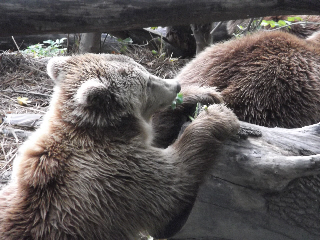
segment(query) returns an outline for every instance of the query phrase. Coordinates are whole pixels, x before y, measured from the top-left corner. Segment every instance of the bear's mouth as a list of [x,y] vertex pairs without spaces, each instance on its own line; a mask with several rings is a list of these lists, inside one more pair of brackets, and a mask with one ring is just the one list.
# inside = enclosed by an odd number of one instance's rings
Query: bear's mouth
[[[176,96],[174,100],[173,100],[171,104],[171,108],[174,110],[179,104],[182,104],[183,100],[183,94],[179,91]],[[181,87],[180,88],[181,90]]]
[[181,89],[181,85],[178,83],[177,82],[177,87],[176,92],[177,94],[180,93]]

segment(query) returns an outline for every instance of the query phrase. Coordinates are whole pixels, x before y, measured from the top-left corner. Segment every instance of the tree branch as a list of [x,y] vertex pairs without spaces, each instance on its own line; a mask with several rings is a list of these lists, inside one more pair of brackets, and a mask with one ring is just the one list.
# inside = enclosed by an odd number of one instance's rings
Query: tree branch
[[212,0],[189,0],[185,1],[175,0],[170,1],[156,0],[152,1],[132,0],[125,1],[107,0],[71,0],[67,1],[59,0],[42,0],[44,1],[32,0],[25,1],[17,0],[3,1],[0,4],[0,36],[22,35],[43,33],[64,33],[87,32],[105,32],[140,28],[152,26],[157,26],[184,25],[193,23],[200,24],[216,21],[221,21],[233,19],[241,19],[273,15],[302,14],[319,14],[320,2],[317,0],[303,0],[299,1],[291,0],[281,1],[267,0],[254,0],[248,1],[232,0],[228,1]]

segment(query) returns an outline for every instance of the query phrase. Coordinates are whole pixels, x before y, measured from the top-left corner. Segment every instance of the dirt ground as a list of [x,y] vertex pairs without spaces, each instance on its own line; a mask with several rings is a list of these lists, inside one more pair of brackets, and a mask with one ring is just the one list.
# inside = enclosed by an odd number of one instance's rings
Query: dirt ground
[[[34,131],[34,128],[12,126],[4,122],[4,119],[11,114],[44,114],[48,107],[50,96],[52,93],[53,83],[48,77],[46,73],[46,63],[49,58],[37,59],[33,59],[22,54],[5,52],[0,55],[0,137],[0,184],[8,179],[12,166],[12,162],[16,155],[18,147],[20,146],[25,139],[25,137],[18,137],[14,130],[30,131]],[[24,97],[29,99],[26,100],[27,105],[21,105],[18,101],[18,97]]]
[[[12,167],[12,163],[17,153],[18,148],[30,133],[35,130],[36,126],[27,124],[31,126],[17,126],[8,123],[10,118],[17,119],[17,114],[23,114],[20,119],[29,120],[33,117],[45,114],[48,108],[53,88],[54,83],[49,77],[46,72],[46,64],[50,58],[37,58],[16,52],[12,53],[4,52],[0,54],[0,189],[2,184],[6,183],[11,173]],[[127,48],[126,54],[134,59],[139,63],[146,67],[148,71],[162,78],[173,78],[182,66],[186,64],[187,60],[179,59],[174,59],[155,55],[145,47],[133,46]]]

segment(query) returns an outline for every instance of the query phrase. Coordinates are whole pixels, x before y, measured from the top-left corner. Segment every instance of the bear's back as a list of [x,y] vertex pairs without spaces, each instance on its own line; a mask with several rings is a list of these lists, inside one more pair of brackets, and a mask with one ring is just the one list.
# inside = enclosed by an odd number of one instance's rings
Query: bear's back
[[220,90],[227,105],[232,109],[241,120],[260,125],[271,127],[285,127],[289,128],[300,127],[320,122],[320,46],[312,41],[306,41],[288,33],[274,31],[276,32],[262,32],[209,47],[184,68],[177,77],[182,86],[186,85],[215,86]]

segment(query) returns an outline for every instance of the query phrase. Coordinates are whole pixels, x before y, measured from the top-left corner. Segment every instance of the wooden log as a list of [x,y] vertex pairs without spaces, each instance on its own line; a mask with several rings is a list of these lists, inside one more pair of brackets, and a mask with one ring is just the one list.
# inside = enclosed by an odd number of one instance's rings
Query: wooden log
[[[252,240],[260,239],[267,240],[287,239],[306,240],[315,240],[320,238],[320,123],[298,129],[268,128],[241,122],[241,129],[250,135],[246,138],[233,138],[226,143],[218,156],[212,156],[216,162],[208,177],[200,189],[194,205],[186,223],[178,233],[169,239],[176,240],[214,239],[235,240],[241,239]],[[186,219],[179,219],[183,222]]]
[[249,18],[272,15],[303,14],[319,14],[320,1],[316,0],[281,0],[277,1],[273,0],[245,0],[247,1],[235,0],[224,1],[216,0],[189,0],[185,1],[177,0],[155,0],[151,1],[137,0],[124,1],[110,0],[70,0],[66,1],[62,0],[42,0],[44,1],[32,0],[24,1],[20,0],[0,1],[0,36],[23,35],[28,35],[44,33],[106,32],[140,28],[152,26],[184,25],[192,23],[205,23],[224,20]]

